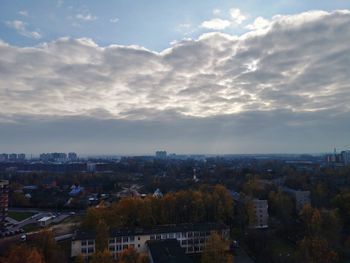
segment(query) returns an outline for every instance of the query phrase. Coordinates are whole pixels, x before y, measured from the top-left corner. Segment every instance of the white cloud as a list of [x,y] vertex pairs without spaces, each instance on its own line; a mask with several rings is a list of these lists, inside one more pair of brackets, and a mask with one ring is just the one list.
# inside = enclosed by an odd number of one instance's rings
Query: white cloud
[[112,23],[117,23],[119,20],[119,18],[111,18],[109,21]]
[[218,18],[216,18],[202,22],[201,27],[203,28],[217,30],[221,30],[225,29],[231,25],[231,22],[228,20],[226,20]]
[[[148,50],[142,47],[114,45],[103,47],[88,39],[61,39],[35,47],[27,48],[16,47],[0,42],[0,95],[1,115],[7,116],[28,115],[69,116],[99,116],[104,115],[110,118],[139,119],[156,118],[162,113],[171,116],[213,117],[228,114],[240,114],[259,111],[264,112],[291,112],[306,116],[311,113],[330,112],[335,114],[350,113],[350,88],[348,78],[350,71],[349,57],[350,51],[350,13],[343,11],[328,13],[309,12],[292,16],[276,16],[265,31],[252,31],[238,37],[216,32],[203,35],[195,40],[188,39],[174,43],[171,47],[159,53]],[[23,23],[10,23],[19,30],[23,30]]]
[[76,18],[84,21],[93,21],[97,20],[97,17],[91,14],[85,14],[87,15],[82,14],[78,14],[77,13]]
[[195,31],[196,33],[196,28],[190,23],[182,23],[184,24],[179,24],[175,29],[177,32],[181,33],[186,36],[193,34]]
[[11,28],[15,29],[18,33],[26,37],[37,39],[39,39],[42,37],[40,33],[36,31],[30,31],[26,29],[27,24],[22,21],[18,20],[14,20],[12,21],[6,21],[6,25]]
[[18,12],[18,14],[24,16],[28,16],[28,11],[24,10],[22,10]]
[[212,12],[214,16],[217,16],[221,14],[221,10],[219,9],[213,9],[213,11]]
[[252,24],[246,25],[248,26],[244,27],[250,30],[255,30],[264,29],[268,27],[271,23],[269,20],[265,19],[262,17],[257,17]]
[[64,3],[64,1],[62,0],[58,0],[56,4],[57,7],[61,7]]
[[247,19],[245,15],[243,15],[240,9],[236,8],[233,8],[229,10],[231,18],[236,24],[243,24],[241,23]]

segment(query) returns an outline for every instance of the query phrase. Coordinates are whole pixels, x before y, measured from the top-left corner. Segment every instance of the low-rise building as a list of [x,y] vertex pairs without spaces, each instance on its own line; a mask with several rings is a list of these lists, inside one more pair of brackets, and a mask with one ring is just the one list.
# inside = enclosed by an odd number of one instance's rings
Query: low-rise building
[[[184,250],[186,254],[198,253],[202,252],[206,241],[212,232],[217,232],[225,239],[229,239],[229,227],[223,224],[217,223],[203,223],[199,224],[191,224],[163,225],[140,228],[128,228],[111,230],[109,234],[109,250],[116,259],[119,253],[128,248],[133,248],[140,253],[147,253],[147,241],[159,240],[176,239]],[[71,256],[74,257],[80,255],[87,257],[95,252],[95,241],[96,233],[92,231],[84,231],[78,230],[72,238],[71,247]]]
[[38,221],[39,226],[44,227],[48,226],[49,225],[54,222],[55,216],[47,216],[43,217],[40,219]]

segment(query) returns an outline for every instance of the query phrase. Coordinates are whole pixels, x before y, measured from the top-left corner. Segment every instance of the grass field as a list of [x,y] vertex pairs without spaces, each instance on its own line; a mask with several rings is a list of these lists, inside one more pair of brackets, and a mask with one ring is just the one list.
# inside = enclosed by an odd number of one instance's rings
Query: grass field
[[8,213],[8,217],[9,217],[17,221],[21,221],[34,215],[36,213],[28,212],[21,212],[9,211]]

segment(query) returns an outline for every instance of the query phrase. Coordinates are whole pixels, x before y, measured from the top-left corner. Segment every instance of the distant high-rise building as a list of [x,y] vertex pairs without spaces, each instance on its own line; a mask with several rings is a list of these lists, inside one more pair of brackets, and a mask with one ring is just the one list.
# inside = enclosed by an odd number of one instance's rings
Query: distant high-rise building
[[8,154],[4,153],[2,154],[0,154],[0,162],[3,162],[8,160]]
[[92,173],[96,172],[96,163],[87,163],[87,171]]
[[9,186],[9,182],[6,180],[0,180],[0,230],[2,230],[4,226],[5,222],[5,219],[7,215],[8,209],[8,200]]
[[9,160],[12,161],[16,161],[18,157],[16,153],[11,153],[13,154],[9,154]]
[[167,157],[167,152],[165,151],[156,151],[156,158],[161,159],[166,159]]
[[18,160],[23,161],[25,160],[26,156],[24,153],[20,153],[19,155],[18,153]]
[[69,161],[76,161],[78,158],[77,154],[74,152],[70,152],[69,154],[68,152],[68,157]]
[[350,164],[350,151],[342,151],[341,154],[343,163],[346,165]]

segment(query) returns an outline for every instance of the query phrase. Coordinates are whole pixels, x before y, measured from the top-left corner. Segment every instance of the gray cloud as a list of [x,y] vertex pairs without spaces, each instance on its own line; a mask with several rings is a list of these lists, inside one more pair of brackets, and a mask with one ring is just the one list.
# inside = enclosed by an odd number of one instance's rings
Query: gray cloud
[[[350,93],[348,77],[350,73],[350,11],[325,12],[315,11],[291,16],[276,16],[263,27],[252,27],[252,31],[238,37],[220,33],[203,34],[198,40],[182,40],[162,52],[154,52],[138,46],[99,46],[90,39],[75,39],[63,38],[33,47],[19,48],[0,41],[0,120],[2,133],[12,139],[16,132],[10,133],[10,129],[17,130],[22,126],[31,134],[39,133],[34,124],[47,131],[63,129],[72,142],[75,134],[79,134],[78,127],[91,129],[91,133],[84,131],[85,138],[95,138],[98,133],[108,133],[105,137],[111,139],[126,132],[138,143],[139,151],[152,151],[156,144],[169,143],[175,150],[179,150],[176,145],[182,145],[187,152],[192,145],[193,151],[202,152],[218,151],[235,152],[259,151],[260,146],[267,151],[280,151],[286,145],[300,146],[304,150],[307,145],[318,150],[333,143],[316,144],[336,132],[336,141],[341,142],[347,140],[341,129],[347,129],[349,110]],[[137,151],[134,146],[126,147],[129,139],[125,138],[125,152]],[[112,151],[108,143],[100,142],[108,149]],[[280,146],[271,145],[275,138]],[[110,128],[102,129],[99,124]],[[92,148],[84,150],[92,152]]]

